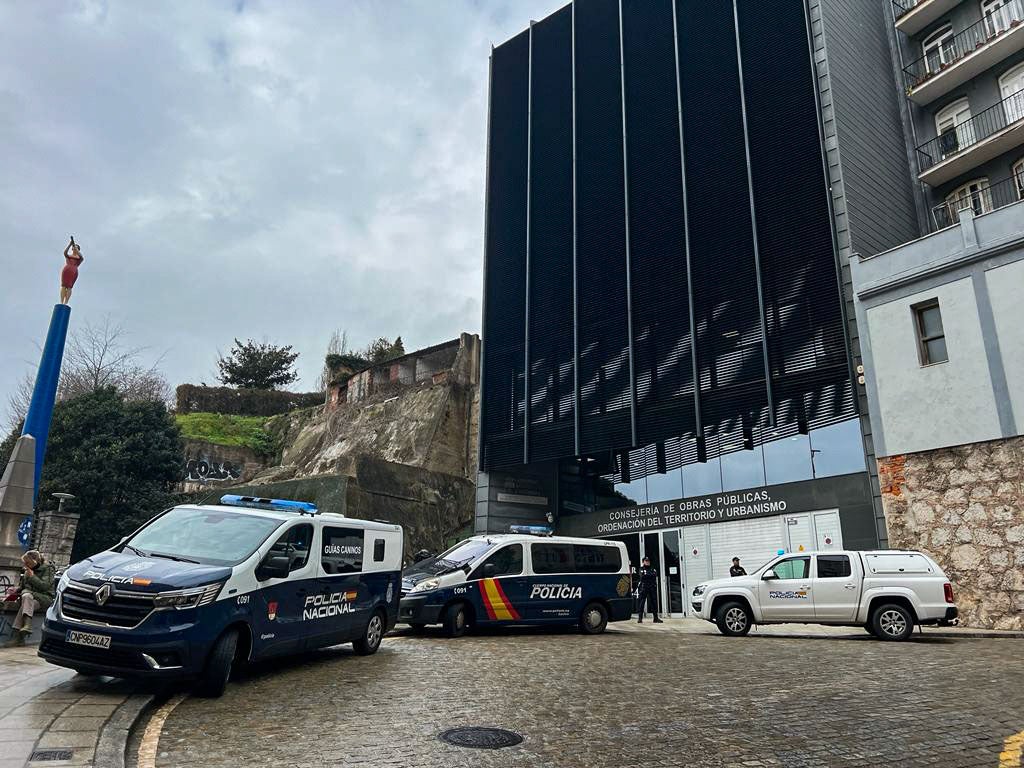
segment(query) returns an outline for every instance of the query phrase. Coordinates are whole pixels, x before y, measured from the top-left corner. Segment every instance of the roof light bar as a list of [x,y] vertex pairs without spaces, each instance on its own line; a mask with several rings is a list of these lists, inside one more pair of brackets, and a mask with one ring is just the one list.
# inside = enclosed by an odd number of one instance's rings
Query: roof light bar
[[538,525],[509,525],[509,533],[543,536],[553,536],[553,530],[550,526]]
[[318,509],[315,504],[299,501],[227,494],[221,497],[221,505],[244,507],[277,511],[289,511],[312,515],[318,514]]

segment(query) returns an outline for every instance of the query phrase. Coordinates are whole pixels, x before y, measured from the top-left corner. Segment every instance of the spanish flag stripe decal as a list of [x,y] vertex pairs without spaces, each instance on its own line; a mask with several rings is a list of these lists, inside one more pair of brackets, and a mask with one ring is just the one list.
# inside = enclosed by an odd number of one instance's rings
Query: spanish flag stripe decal
[[486,609],[491,620],[518,620],[520,617],[518,613],[512,606],[500,585],[495,579],[482,579],[481,587]]

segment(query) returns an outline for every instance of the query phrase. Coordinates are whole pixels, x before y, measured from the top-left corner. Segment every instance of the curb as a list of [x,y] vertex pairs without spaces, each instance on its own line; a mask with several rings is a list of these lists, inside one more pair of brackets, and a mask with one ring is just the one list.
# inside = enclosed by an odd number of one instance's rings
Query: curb
[[103,768],[125,768],[127,745],[132,727],[152,706],[156,698],[154,694],[133,694],[117,708],[101,729],[93,762],[94,766],[103,766]]

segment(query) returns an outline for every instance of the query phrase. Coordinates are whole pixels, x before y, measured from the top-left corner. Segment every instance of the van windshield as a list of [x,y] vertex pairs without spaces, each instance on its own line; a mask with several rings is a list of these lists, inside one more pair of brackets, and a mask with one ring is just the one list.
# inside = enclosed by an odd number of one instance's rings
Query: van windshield
[[232,566],[248,558],[282,522],[272,518],[218,510],[182,507],[173,509],[156,519],[127,541],[124,546],[145,556],[160,557],[210,565]]
[[471,563],[493,548],[494,542],[486,540],[476,540],[470,539],[456,545],[440,555],[422,562],[407,570],[407,575],[412,575],[418,573],[437,574],[454,571],[466,564]]

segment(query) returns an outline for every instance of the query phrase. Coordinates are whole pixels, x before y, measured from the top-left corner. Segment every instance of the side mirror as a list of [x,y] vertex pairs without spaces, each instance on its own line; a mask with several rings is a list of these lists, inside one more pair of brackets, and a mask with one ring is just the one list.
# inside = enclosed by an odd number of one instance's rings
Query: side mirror
[[491,563],[486,563],[483,567],[482,572],[483,578],[493,578],[496,574],[496,568],[495,564]]
[[287,555],[274,555],[265,559],[256,572],[256,576],[257,580],[262,581],[272,578],[286,578],[290,572],[290,564],[291,558]]
[[773,569],[769,569],[764,572],[762,576],[762,580],[770,580],[778,578],[774,570]]

